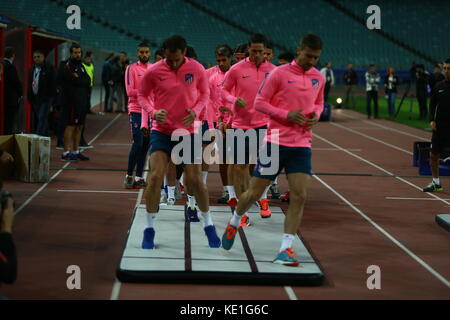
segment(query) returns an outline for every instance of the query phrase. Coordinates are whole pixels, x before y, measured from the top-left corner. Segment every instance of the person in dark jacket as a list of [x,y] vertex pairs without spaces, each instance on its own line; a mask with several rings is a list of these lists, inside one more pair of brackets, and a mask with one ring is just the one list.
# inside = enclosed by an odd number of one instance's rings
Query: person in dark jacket
[[124,81],[124,73],[120,61],[120,57],[118,56],[113,59],[111,66],[111,74],[112,88],[111,95],[109,101],[108,110],[113,111],[113,98],[116,94],[117,104],[117,108],[116,112],[124,112],[123,107],[123,86],[122,82]]
[[418,101],[420,114],[419,120],[425,120],[428,115],[427,96],[428,98],[428,87],[430,80],[430,75],[426,72],[423,64],[421,64],[416,67],[417,72],[416,73],[416,96]]
[[442,66],[439,64],[435,64],[434,67],[434,72],[431,76],[429,86],[430,84],[430,92],[432,92],[434,88],[437,83],[442,81],[445,80],[445,77],[442,72]]
[[397,91],[397,87],[400,83],[399,77],[395,75],[395,70],[393,67],[389,67],[387,71],[387,73],[384,80],[385,91],[386,97],[388,104],[388,110],[389,116],[392,120],[395,114],[395,103]]
[[16,118],[19,108],[20,103],[23,98],[23,90],[21,81],[20,81],[16,67],[13,64],[15,56],[14,49],[11,47],[6,47],[4,53],[5,59],[4,57],[3,66],[4,72],[3,76],[4,86],[4,113],[3,117],[4,125],[4,134],[6,135],[13,134],[15,129]]
[[425,192],[443,191],[440,181],[439,176],[439,159],[445,148],[450,148],[450,58],[445,61],[443,68],[445,79],[435,85],[433,92],[432,90],[430,105],[430,126],[433,131],[431,140],[430,161],[430,166],[432,173],[432,182],[422,190]]
[[355,91],[355,86],[357,85],[358,81],[358,76],[356,72],[353,68],[353,64],[348,64],[348,69],[345,71],[344,76],[344,82],[346,86],[346,94],[344,102],[344,108],[348,108],[349,107],[350,99],[352,100],[352,108],[354,109],[356,108]]
[[63,66],[62,77],[62,115],[65,119],[67,124],[64,133],[64,152],[60,159],[67,161],[90,160],[85,156],[80,152],[79,147],[81,133],[86,117],[89,94],[89,89],[91,80],[83,66],[81,60],[81,47],[75,43],[70,48],[70,58],[67,63]]
[[111,111],[113,110],[109,109],[110,103],[111,98],[112,100],[112,96],[111,94],[113,82],[111,78],[111,72],[112,60],[114,59],[115,55],[114,53],[110,53],[106,59],[103,65],[102,72],[102,83],[105,89],[105,96],[103,112],[113,112]]
[[47,136],[48,126],[48,119],[51,106],[56,96],[55,73],[53,66],[47,63],[46,64],[44,53],[39,50],[35,50],[33,54],[33,59],[34,63],[31,68],[29,73],[28,88],[28,99],[32,106],[35,114],[35,119],[36,123],[35,128],[35,133],[42,136]]

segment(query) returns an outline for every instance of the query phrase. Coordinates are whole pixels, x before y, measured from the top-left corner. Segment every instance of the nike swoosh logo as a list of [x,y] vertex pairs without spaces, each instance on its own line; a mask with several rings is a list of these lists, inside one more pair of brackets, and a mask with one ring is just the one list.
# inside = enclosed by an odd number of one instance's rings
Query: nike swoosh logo
[[250,77],[248,76],[242,76],[240,77],[244,79]]
[[438,91],[439,93],[444,92],[444,90],[440,90]]
[[159,78],[160,81],[164,81],[168,79],[166,78]]
[[297,82],[295,81],[289,81],[288,79],[288,82],[289,84]]

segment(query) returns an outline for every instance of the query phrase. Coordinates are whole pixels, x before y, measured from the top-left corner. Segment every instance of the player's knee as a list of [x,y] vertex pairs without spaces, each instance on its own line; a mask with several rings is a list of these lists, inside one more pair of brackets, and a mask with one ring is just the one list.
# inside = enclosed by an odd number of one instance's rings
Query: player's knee
[[303,191],[290,191],[290,202],[302,205],[305,204],[307,196],[307,194],[306,190],[301,190]]
[[439,159],[439,154],[431,152],[430,153],[430,160],[431,160],[435,161]]

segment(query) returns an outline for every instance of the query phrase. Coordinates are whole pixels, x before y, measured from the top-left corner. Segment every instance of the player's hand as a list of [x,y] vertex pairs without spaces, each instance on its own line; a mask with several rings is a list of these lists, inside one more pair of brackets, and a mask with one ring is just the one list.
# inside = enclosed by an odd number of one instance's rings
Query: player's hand
[[141,127],[141,131],[144,137],[148,137],[150,132],[149,133],[149,128],[147,128],[143,127],[142,129]]
[[159,109],[159,110],[155,112],[153,116],[156,121],[160,123],[164,123],[166,121],[168,112],[164,109]]
[[317,124],[319,119],[316,113],[314,112],[309,114],[309,118],[306,121],[306,130],[311,130],[313,126]]
[[14,200],[10,197],[8,197],[6,201],[6,206],[2,210],[1,214],[0,215],[1,220],[0,221],[0,232],[12,233],[12,228],[14,217]]
[[305,115],[301,113],[301,110],[293,110],[288,113],[287,121],[288,120],[298,124],[302,126],[306,124],[307,119]]
[[246,101],[242,98],[238,98],[235,103],[235,106],[241,108],[246,108],[247,106]]
[[5,163],[10,162],[14,162],[14,158],[7,152],[5,150],[0,158],[0,162]]
[[183,118],[183,122],[184,126],[189,127],[191,126],[194,121],[196,117],[196,116],[195,112],[191,109],[186,109],[186,112],[190,113],[185,117]]
[[431,121],[430,124],[431,129],[434,131],[436,131],[437,127],[436,126],[436,122],[435,121]]
[[220,112],[225,113],[229,113],[230,115],[234,115],[233,114],[232,110],[224,106],[220,106],[219,109]]

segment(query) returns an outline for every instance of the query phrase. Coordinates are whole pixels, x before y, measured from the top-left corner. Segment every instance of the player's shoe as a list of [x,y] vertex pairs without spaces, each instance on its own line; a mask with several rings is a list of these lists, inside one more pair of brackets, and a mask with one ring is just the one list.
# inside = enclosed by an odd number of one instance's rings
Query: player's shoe
[[270,188],[269,189],[271,192],[271,198],[274,199],[278,199],[280,197],[280,193],[278,184],[271,184]]
[[173,198],[168,198],[167,201],[167,205],[175,205],[176,200]]
[[154,228],[146,228],[144,231],[144,235],[142,243],[142,249],[154,249],[154,242],[155,232]]
[[244,217],[243,215],[240,221],[240,227],[247,227],[251,225],[250,221],[248,216],[244,215]]
[[270,218],[271,216],[271,211],[269,207],[269,202],[271,202],[267,199],[263,199],[258,201],[258,204],[260,208],[260,214],[262,218]]
[[432,192],[443,191],[443,190],[442,186],[437,184],[432,181],[431,183],[424,188],[423,187],[423,192]]
[[227,191],[225,191],[227,190],[223,191],[222,197],[217,200],[217,203],[222,204],[227,204],[227,203],[229,199],[229,195]]
[[204,231],[207,237],[208,241],[209,247],[214,248],[218,248],[221,246],[221,242],[218,236],[217,237],[216,229],[214,225],[211,225],[204,228]]
[[188,206],[187,209],[186,213],[187,217],[190,222],[200,222],[200,219],[198,217],[197,208],[195,206],[191,208],[192,207]]
[[65,155],[63,153],[61,156],[61,160],[64,161],[77,162],[78,160],[77,156],[74,154],[69,152],[69,153]]
[[147,186],[147,184],[145,180],[143,179],[139,179],[138,181],[134,181],[133,186],[133,188],[138,189],[145,189]]
[[227,202],[228,205],[232,207],[236,207],[237,205],[237,199],[233,197],[234,198],[230,198]]
[[125,189],[132,189],[134,184],[133,179],[133,177],[131,176],[126,176],[124,180],[124,181],[123,185]]
[[91,159],[80,152],[75,154],[77,155],[76,156],[78,160],[83,161],[87,161]]
[[297,266],[299,265],[299,261],[295,258],[295,252],[291,249],[293,248],[288,248],[283,251],[279,252],[278,253],[273,261],[273,263],[278,264],[289,266]]
[[289,202],[290,194],[290,192],[288,191],[279,198],[282,202]]
[[167,204],[167,198],[166,194],[161,194],[160,199],[160,204]]
[[229,250],[232,248],[235,238],[238,228],[229,224],[228,224],[222,237],[222,246],[225,250]]

